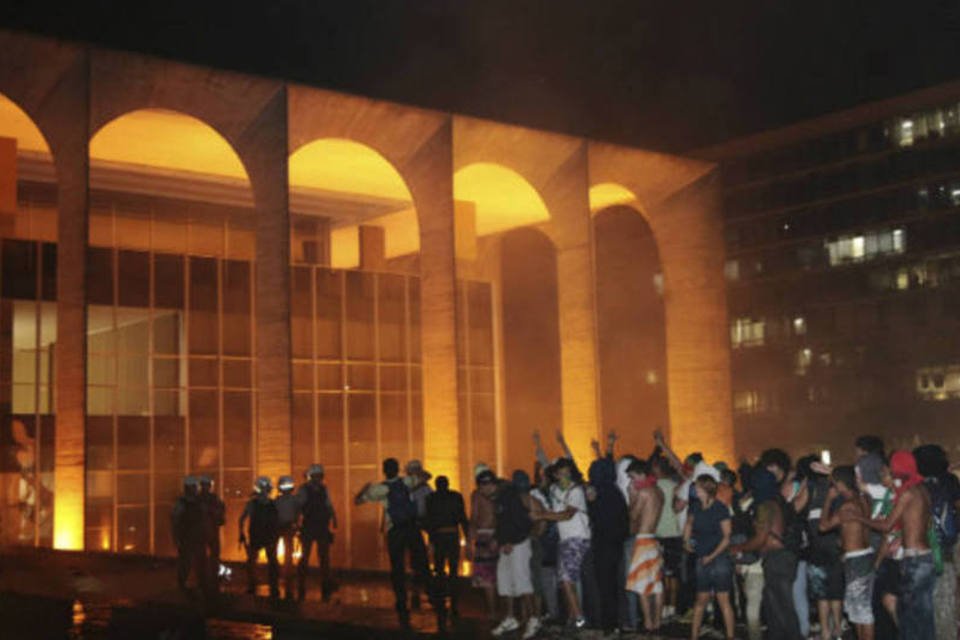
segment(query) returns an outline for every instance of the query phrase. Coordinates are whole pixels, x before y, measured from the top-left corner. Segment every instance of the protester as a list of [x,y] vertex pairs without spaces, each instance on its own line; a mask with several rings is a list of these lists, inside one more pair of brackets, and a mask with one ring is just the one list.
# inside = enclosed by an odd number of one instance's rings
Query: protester
[[434,575],[437,580],[442,597],[450,597],[450,616],[453,621],[459,620],[459,593],[456,582],[459,570],[460,556],[460,533],[467,537],[469,524],[466,514],[462,494],[449,489],[449,478],[442,475],[436,478],[436,491],[426,497],[425,505],[426,509],[425,522],[433,552],[434,564]]
[[[531,551],[530,536],[533,525],[528,506],[523,497],[529,491],[530,481],[526,473],[518,469],[513,475],[512,482],[496,482],[491,471],[487,471],[482,474],[484,493],[494,499],[496,517],[495,537],[500,553],[497,566],[497,591],[504,601],[505,618],[491,632],[497,637],[523,628],[522,639],[527,640],[537,634],[541,624],[533,613],[533,586],[531,576]],[[519,616],[514,615],[514,603],[518,605]]]
[[643,613],[645,631],[656,634],[661,626],[663,609],[663,557],[655,534],[660,522],[665,500],[663,492],[658,485],[656,476],[651,473],[649,463],[635,459],[627,469],[631,481],[630,492],[630,539],[633,545],[626,583],[627,589],[638,595]]
[[656,530],[656,537],[662,551],[665,598],[662,614],[664,620],[668,620],[677,612],[677,599],[683,554],[682,530],[679,522],[676,495],[679,485],[675,478],[669,462],[666,458],[660,456],[653,459],[652,470],[656,477],[656,484],[663,496],[664,503]]
[[354,498],[354,504],[374,503],[384,505],[384,525],[390,562],[390,576],[395,598],[395,607],[401,628],[410,629],[410,616],[407,604],[406,569],[406,560],[408,553],[415,581],[426,588],[435,609],[439,629],[444,631],[446,624],[446,613],[441,603],[435,599],[431,583],[425,549],[417,521],[417,506],[411,498],[410,490],[399,474],[399,462],[393,458],[386,458],[381,465],[386,481],[379,483],[367,483]]
[[492,481],[486,473],[490,469],[483,463],[478,463],[474,470],[476,486],[471,495],[471,506],[467,547],[468,558],[472,564],[472,586],[483,591],[485,599],[487,617],[491,621],[496,619],[495,589],[496,585],[496,569],[499,556],[495,539],[496,514],[493,501],[483,486]]
[[828,504],[827,496],[831,486],[830,478],[824,474],[812,471],[812,476],[808,479],[809,505],[807,516],[807,532],[810,542],[810,556],[807,570],[810,598],[815,603],[820,631],[821,640],[829,640],[842,635],[844,586],[844,578],[840,536],[835,526],[828,531],[821,531],[820,524],[825,514],[829,515],[837,510],[843,498],[838,495]]
[[716,499],[718,483],[712,475],[702,474],[696,477],[694,486],[700,506],[686,522],[683,536],[685,546],[696,558],[696,599],[691,630],[691,640],[698,640],[705,609],[711,598],[715,596],[720,606],[727,638],[734,638],[734,620],[730,597],[733,586],[733,564],[728,552],[732,528],[729,509]]
[[620,569],[623,557],[623,543],[629,536],[629,519],[626,501],[616,485],[616,469],[611,457],[604,457],[594,461],[589,468],[588,476],[592,490],[592,498],[588,503],[587,508],[591,531],[590,541],[593,554],[595,575],[599,592],[600,626],[605,633],[613,633],[619,626],[618,606],[623,586]]
[[[869,543],[864,522],[869,511],[869,506],[857,487],[855,468],[851,466],[841,466],[834,469],[831,476],[831,486],[824,503],[830,505],[829,512],[823,514],[819,524],[820,532],[827,532],[839,527],[842,541],[845,588],[843,607],[851,623],[855,624],[858,640],[872,640],[874,636],[874,617],[871,603],[875,577],[875,553]],[[838,496],[841,500],[838,505],[833,505]]]
[[536,478],[536,487],[531,489],[531,516],[534,522],[532,545],[532,574],[535,592],[535,611],[543,623],[560,620],[560,606],[558,598],[558,587],[557,572],[559,541],[559,533],[557,522],[545,518],[544,514],[553,512],[553,503],[550,488],[555,481],[554,467],[549,464],[543,469],[538,461],[534,469],[541,471]]

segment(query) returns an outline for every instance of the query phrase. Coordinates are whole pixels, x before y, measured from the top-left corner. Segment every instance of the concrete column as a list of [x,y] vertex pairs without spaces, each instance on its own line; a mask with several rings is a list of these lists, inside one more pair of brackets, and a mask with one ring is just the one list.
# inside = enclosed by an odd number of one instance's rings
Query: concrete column
[[722,237],[721,204],[719,180],[715,171],[654,207],[649,213],[655,224],[655,232],[664,272],[664,291],[671,446],[681,455],[700,450],[709,460],[735,461],[732,419],[728,321],[723,271],[724,251],[718,239]]
[[290,249],[288,189],[287,118],[286,89],[281,87],[239,141],[238,147],[247,167],[254,196],[256,216],[256,286],[254,308],[256,328],[257,383],[256,473],[275,477],[291,472],[291,416],[292,394],[290,326]]
[[591,460],[590,441],[598,437],[600,424],[598,394],[599,373],[597,355],[593,248],[593,229],[590,210],[586,144],[582,144],[554,174],[544,189],[544,198],[551,215],[551,234],[557,249],[558,317],[561,357],[561,379],[563,430],[569,446],[579,461]]
[[383,271],[386,265],[385,240],[385,230],[381,227],[370,225],[361,225],[358,230],[360,269],[368,271]]
[[455,217],[454,212],[452,166],[452,128],[449,120],[420,148],[404,169],[416,205],[420,229],[421,302],[421,339],[423,378],[424,449],[426,466],[434,475],[443,474],[455,481],[460,478],[457,378]]
[[49,137],[57,172],[58,195],[57,338],[55,349],[56,420],[54,465],[54,547],[60,549],[82,549],[84,542],[85,433],[86,351],[85,275],[88,230],[89,141],[89,69],[86,55],[80,55],[72,66],[68,68],[43,104],[40,122],[49,124],[45,129]]

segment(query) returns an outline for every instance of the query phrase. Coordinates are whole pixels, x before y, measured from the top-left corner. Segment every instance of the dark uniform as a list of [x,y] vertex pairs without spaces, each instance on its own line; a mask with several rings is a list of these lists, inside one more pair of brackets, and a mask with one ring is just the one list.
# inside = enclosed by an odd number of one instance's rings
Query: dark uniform
[[[258,493],[249,500],[240,518],[241,542],[246,548],[247,556],[248,593],[256,593],[256,565],[260,550],[264,550],[267,558],[270,593],[272,598],[279,598],[278,577],[277,546],[279,535],[279,523],[276,505],[269,495],[272,489],[267,478],[259,478],[257,484]],[[250,519],[248,535],[244,535],[244,521]]]
[[449,597],[451,615],[458,618],[458,593],[455,585],[460,561],[460,536],[461,530],[466,537],[469,524],[462,495],[458,492],[449,490],[449,482],[445,476],[439,476],[436,481],[437,490],[426,497],[426,507],[425,526],[428,531],[433,552],[434,564],[433,568],[438,587],[443,597]]
[[219,571],[221,556],[220,529],[225,523],[225,504],[212,490],[212,484],[209,479],[201,478],[199,498],[204,508],[204,537],[208,568],[208,574],[211,587],[217,591],[219,583]]
[[182,590],[186,589],[189,576],[192,571],[199,586],[205,594],[209,589],[209,573],[207,569],[206,550],[204,531],[204,508],[198,493],[198,484],[195,478],[189,477],[184,481],[184,491],[174,505],[172,513],[172,531],[175,545],[178,553],[177,570],[178,587]]
[[335,513],[327,489],[322,481],[322,473],[313,475],[310,481],[301,486],[298,494],[302,510],[302,519],[300,535],[302,553],[298,568],[298,598],[302,601],[305,597],[306,579],[310,558],[314,545],[316,546],[321,575],[321,589],[323,600],[328,601],[332,590],[332,583],[330,573],[330,546],[333,541],[333,535],[330,529],[331,522],[335,522]]

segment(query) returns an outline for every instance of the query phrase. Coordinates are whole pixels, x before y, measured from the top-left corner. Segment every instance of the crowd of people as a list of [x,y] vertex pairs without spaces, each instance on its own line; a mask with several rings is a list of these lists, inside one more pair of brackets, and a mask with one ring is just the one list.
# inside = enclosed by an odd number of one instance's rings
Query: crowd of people
[[[586,477],[558,431],[559,458],[548,458],[538,433],[534,433],[533,475],[520,468],[502,479],[485,463],[476,464],[469,506],[444,475],[434,479],[416,459],[404,466],[391,457],[383,462],[384,481],[363,486],[353,502],[381,504],[398,620],[404,628],[425,595],[442,630],[459,617],[461,542],[470,565],[470,585],[482,591],[494,636],[536,637],[546,625],[599,629],[605,634],[634,631],[654,634],[671,621],[689,623],[691,637],[734,637],[739,622],[751,639],[839,638],[847,633],[862,639],[957,640],[955,551],[957,546],[960,484],[943,449],[933,444],[887,454],[879,437],[857,437],[849,464],[832,466],[818,454],[795,459],[773,447],[752,462],[742,461],[736,469],[693,452],[681,460],[658,431],[647,455],[616,455],[616,434],[609,434],[604,451],[596,441]],[[323,483],[323,468],[314,464],[307,473],[309,480],[295,493],[292,477],[280,478],[280,496],[272,501],[270,479],[261,477],[240,521],[249,521],[248,535],[241,538],[248,551],[251,591],[257,553],[267,550],[271,595],[278,595],[277,539],[290,549],[297,534],[304,552],[299,565],[299,598],[303,598],[307,561],[314,544],[321,559],[324,598],[329,594],[329,547],[335,514]],[[220,550],[213,547],[224,509],[206,481],[189,479],[174,514],[182,582],[193,565],[201,581],[214,579]],[[190,529],[192,503],[199,506],[201,527]]]
[[[324,482],[324,467],[315,463],[305,472],[306,480],[298,489],[292,476],[283,476],[278,479],[279,496],[271,498],[273,487],[270,478],[263,476],[256,478],[254,490],[239,519],[239,543],[247,555],[247,593],[256,593],[258,559],[262,550],[267,560],[270,598],[278,599],[280,594],[279,583],[281,569],[278,560],[278,546],[282,540],[284,550],[284,598],[294,599],[294,571],[292,566],[295,546],[299,542],[300,556],[296,572],[296,599],[303,602],[306,595],[306,583],[311,555],[315,548],[320,569],[322,600],[328,601],[333,589],[329,558],[333,535],[331,528],[336,528],[336,513]],[[225,524],[226,512],[224,502],[213,492],[211,478],[204,476],[189,476],[184,479],[184,489],[174,506],[172,516],[172,532],[178,554],[177,571],[178,586],[185,592],[191,572],[203,596],[208,598],[215,595],[219,587],[222,568],[220,560],[220,528]]]

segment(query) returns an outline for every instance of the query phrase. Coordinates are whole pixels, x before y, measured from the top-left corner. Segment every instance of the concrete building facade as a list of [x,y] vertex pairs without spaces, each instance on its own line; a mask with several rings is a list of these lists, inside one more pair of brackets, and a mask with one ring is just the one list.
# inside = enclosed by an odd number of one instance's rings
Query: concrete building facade
[[[418,458],[469,492],[473,465],[482,459],[502,473],[531,464],[530,434],[562,429],[576,456],[587,458],[591,441],[616,428],[628,449],[647,451],[653,428],[664,427],[676,449],[734,459],[720,186],[715,164],[326,91],[296,84],[5,32],[0,35],[0,265],[0,406],[3,412],[3,539],[9,542],[151,554],[170,553],[168,511],[184,473],[211,474],[235,515],[256,475],[298,474],[311,462],[324,462],[344,530],[337,554],[342,566],[380,566],[375,512],[349,506],[346,498],[365,482],[378,479],[381,457]],[[614,209],[656,255],[632,272],[630,245],[619,248],[624,261],[598,271],[596,225]],[[600,281],[605,272],[640,279],[652,320],[635,326],[605,322],[616,306],[597,306],[598,290],[615,302],[618,277]],[[656,389],[645,395],[601,390],[624,375]],[[606,424],[602,406],[634,419],[628,424]],[[636,357],[624,362],[615,346],[629,343]]]

